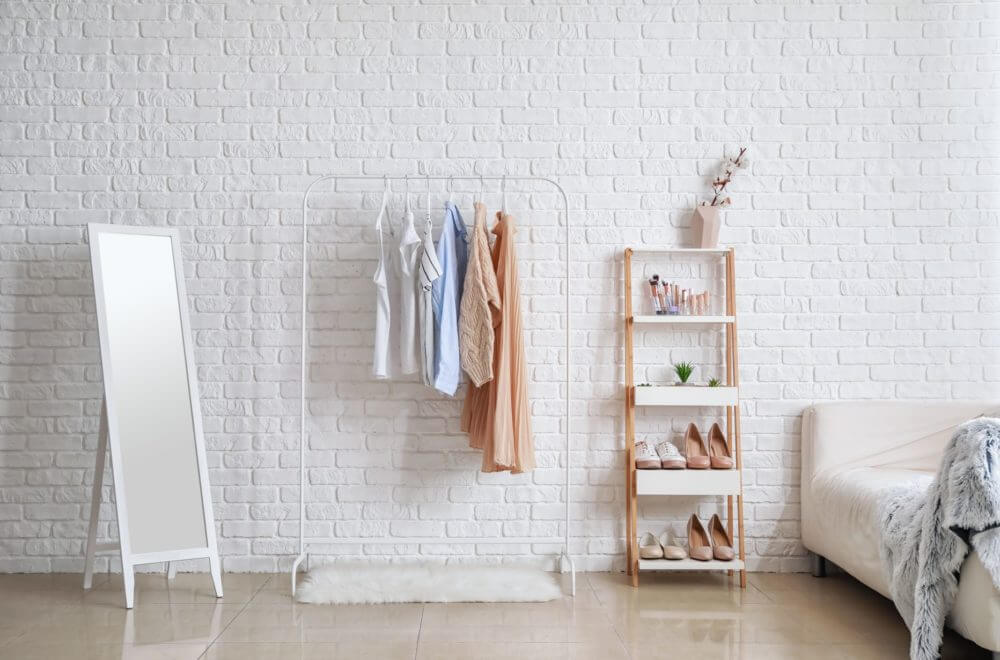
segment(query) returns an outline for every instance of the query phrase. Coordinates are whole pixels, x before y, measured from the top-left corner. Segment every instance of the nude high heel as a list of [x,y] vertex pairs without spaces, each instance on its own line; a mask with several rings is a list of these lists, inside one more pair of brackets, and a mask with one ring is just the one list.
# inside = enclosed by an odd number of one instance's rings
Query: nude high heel
[[710,467],[710,461],[708,448],[705,442],[694,423],[690,423],[686,431],[684,439],[687,469],[706,469]]
[[732,561],[735,555],[732,542],[726,529],[718,515],[713,515],[709,523],[708,532],[712,542],[712,554],[716,560],[725,561]]
[[708,442],[710,461],[710,465],[712,469],[732,469],[734,466],[734,462],[729,444],[718,423],[713,423],[708,435]]
[[708,561],[712,559],[713,555],[710,538],[704,527],[700,522],[695,514],[692,515],[688,523],[688,554],[691,559],[702,561]]

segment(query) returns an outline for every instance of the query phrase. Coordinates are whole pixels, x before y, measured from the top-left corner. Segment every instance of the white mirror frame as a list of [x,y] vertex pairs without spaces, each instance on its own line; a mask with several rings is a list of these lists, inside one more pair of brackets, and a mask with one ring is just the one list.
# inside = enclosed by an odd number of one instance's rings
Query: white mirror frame
[[[131,609],[134,603],[134,566],[143,564],[165,563],[168,579],[175,575],[175,561],[208,558],[216,597],[222,598],[221,567],[218,552],[203,433],[196,368],[193,357],[186,291],[178,230],[171,228],[147,228],[90,223],[88,227],[104,388],[100,425],[85,562],[84,589],[91,589],[95,556],[97,552],[120,552],[124,587],[125,607]],[[111,383],[109,339],[101,262],[97,238],[102,234],[124,234],[169,237],[171,242],[174,270],[194,430],[195,452],[198,465],[206,546],[192,548],[136,553],[131,550],[128,529],[128,505],[122,482],[124,478],[121,439],[118,432]],[[106,451],[110,447],[119,538],[118,542],[98,543],[96,538],[103,483]]]

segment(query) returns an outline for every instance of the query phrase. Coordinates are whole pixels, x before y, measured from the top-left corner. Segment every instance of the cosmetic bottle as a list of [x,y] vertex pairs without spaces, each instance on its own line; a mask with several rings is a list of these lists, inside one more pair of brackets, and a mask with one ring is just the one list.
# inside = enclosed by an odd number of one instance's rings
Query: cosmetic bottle
[[663,313],[663,312],[658,294],[658,288],[659,280],[658,275],[654,275],[648,280],[649,290],[652,306],[652,310],[654,314],[659,315]]

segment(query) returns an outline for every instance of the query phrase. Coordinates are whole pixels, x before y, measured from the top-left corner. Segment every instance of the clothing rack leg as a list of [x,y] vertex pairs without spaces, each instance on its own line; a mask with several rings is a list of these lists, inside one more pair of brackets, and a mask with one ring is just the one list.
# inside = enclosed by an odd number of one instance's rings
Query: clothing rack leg
[[303,553],[298,555],[293,563],[291,570],[291,592],[293,599],[296,593],[297,581],[297,574],[299,566],[306,558],[306,554]]

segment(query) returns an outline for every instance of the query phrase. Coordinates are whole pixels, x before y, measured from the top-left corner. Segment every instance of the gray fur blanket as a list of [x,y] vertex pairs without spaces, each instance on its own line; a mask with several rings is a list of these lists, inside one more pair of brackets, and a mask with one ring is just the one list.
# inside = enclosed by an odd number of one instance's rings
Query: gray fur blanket
[[1000,418],[977,418],[960,426],[946,447],[939,471],[929,488],[904,489],[892,493],[881,506],[881,560],[889,578],[890,593],[911,634],[910,654],[911,660],[929,660],[939,657],[945,620],[955,599],[961,567],[971,548],[977,552],[996,586],[1000,590]]

